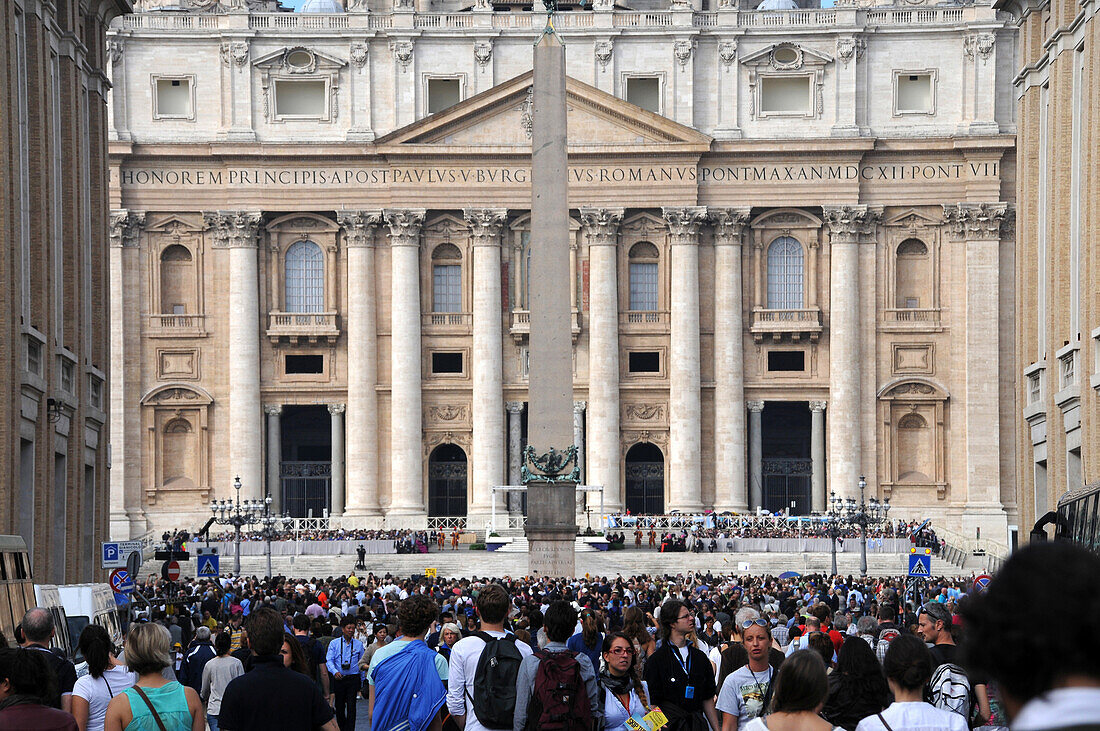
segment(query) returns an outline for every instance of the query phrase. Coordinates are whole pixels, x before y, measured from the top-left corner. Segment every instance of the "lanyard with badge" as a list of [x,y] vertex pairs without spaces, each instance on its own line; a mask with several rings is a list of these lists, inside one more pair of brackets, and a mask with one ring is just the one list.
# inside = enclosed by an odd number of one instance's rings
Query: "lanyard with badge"
[[344,662],[344,650],[349,647],[347,640],[342,638],[341,641],[341,666],[343,671],[346,672],[350,670],[351,664],[351,658],[354,652],[354,639],[350,644],[350,648],[348,652],[348,657],[347,662]]
[[690,646],[688,646],[688,655],[686,661],[680,653],[679,648],[673,646],[673,655],[677,662],[683,670],[689,684],[684,688],[684,699],[693,699],[694,695],[694,688],[691,684],[690,669]]

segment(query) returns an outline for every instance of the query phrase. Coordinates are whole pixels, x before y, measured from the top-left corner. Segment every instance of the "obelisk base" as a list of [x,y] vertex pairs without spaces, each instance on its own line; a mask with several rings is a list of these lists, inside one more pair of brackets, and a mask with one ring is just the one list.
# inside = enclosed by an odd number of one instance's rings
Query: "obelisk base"
[[575,486],[572,482],[536,483],[528,484],[528,520],[526,532],[529,546],[529,571],[531,575],[568,578],[575,577],[575,551],[576,529],[574,514]]

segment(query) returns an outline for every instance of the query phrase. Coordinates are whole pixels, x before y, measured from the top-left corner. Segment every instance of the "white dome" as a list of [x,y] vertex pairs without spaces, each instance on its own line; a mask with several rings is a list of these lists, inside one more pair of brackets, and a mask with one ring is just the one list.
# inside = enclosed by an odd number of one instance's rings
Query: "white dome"
[[338,0],[306,0],[299,9],[298,13],[319,13],[324,14],[345,13],[344,9]]
[[[758,10],[789,10],[798,9],[798,7],[794,0],[764,0],[755,8]],[[307,0],[307,2],[311,2],[314,0]]]

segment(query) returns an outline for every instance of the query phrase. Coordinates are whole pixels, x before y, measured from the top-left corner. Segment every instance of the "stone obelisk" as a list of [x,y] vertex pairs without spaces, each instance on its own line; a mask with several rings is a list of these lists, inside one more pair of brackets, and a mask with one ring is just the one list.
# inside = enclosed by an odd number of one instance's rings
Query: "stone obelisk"
[[551,28],[552,6],[548,6],[548,26],[534,48],[532,128],[532,233],[530,306],[530,349],[528,441],[523,472],[528,491],[529,572],[543,576],[566,577],[575,576],[575,492],[579,472],[575,470],[575,450],[572,464],[554,460],[572,449],[573,421],[572,346],[570,324],[569,224],[567,180],[567,144],[565,48]]

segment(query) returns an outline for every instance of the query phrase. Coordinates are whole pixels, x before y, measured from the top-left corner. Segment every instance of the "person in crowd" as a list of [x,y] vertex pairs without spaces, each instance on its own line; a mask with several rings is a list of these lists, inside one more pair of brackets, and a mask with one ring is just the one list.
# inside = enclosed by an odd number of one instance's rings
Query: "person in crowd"
[[689,643],[688,636],[694,629],[694,614],[684,602],[671,598],[661,606],[660,619],[663,643],[647,660],[644,670],[644,676],[651,702],[661,708],[669,720],[669,731],[676,731],[703,728],[699,723],[708,723],[713,730],[719,728],[714,698],[715,686],[712,667],[706,655]]
[[25,612],[20,626],[26,642],[25,647],[36,652],[41,652],[54,676],[53,693],[47,700],[49,705],[71,714],[72,692],[77,679],[75,667],[72,662],[51,650],[50,643],[56,632],[52,616],[48,610],[41,608],[35,608]]
[[396,731],[407,728],[412,731],[439,730],[442,724],[441,710],[445,704],[449,664],[443,656],[426,645],[424,638],[439,612],[439,606],[427,596],[418,593],[400,602],[397,614],[400,637],[375,653],[367,675],[371,724],[373,731]]
[[174,680],[168,681],[162,674],[165,667],[171,664],[171,635],[164,626],[154,623],[140,623],[132,627],[126,641],[126,661],[128,668],[138,676],[134,685],[114,697],[108,704],[105,720],[105,731],[203,731],[206,727],[204,710],[197,691]]
[[952,632],[953,621],[951,612],[945,604],[933,601],[923,605],[918,614],[918,632],[930,648],[933,657],[934,667],[948,663],[955,663],[957,648]]
[[311,623],[308,617],[303,614],[298,614],[292,619],[293,635],[300,644],[308,666],[308,675],[322,691],[322,695],[327,698],[329,694],[329,679],[325,660],[326,652],[319,641],[310,635]]
[[828,675],[829,695],[821,714],[829,722],[848,731],[854,731],[860,720],[883,710],[890,704],[890,690],[880,664],[868,642],[853,639],[842,643],[835,670]]
[[963,605],[961,612],[967,630],[963,642],[963,660],[973,671],[989,680],[986,689],[995,688],[989,724],[1007,725],[1015,731],[1036,731],[1052,729],[1100,729],[1100,636],[1091,628],[1076,632],[1072,629],[1100,615],[1100,556],[1068,542],[1033,543],[1014,553],[994,576],[987,589]]
[[627,731],[627,719],[644,716],[649,710],[646,690],[634,661],[636,651],[633,641],[620,631],[606,635],[602,647],[603,669],[600,673],[600,686],[603,696],[604,731]]
[[308,661],[300,643],[291,633],[284,632],[284,641],[279,653],[285,667],[308,677],[311,677]]
[[581,612],[580,619],[581,631],[569,637],[566,646],[571,651],[584,654],[588,657],[593,668],[598,668],[604,637],[600,620],[598,613],[592,609],[586,609]]
[[452,622],[442,625],[439,640],[436,650],[443,658],[449,662],[450,656],[454,646],[461,638],[461,631],[458,625]]
[[[732,634],[730,641],[720,655],[717,685],[720,689],[730,673],[745,666],[748,662],[748,654],[745,647],[743,634],[745,628],[760,624],[754,621],[762,619],[760,613],[751,607],[742,607],[737,611],[730,628]],[[768,662],[774,669],[778,669],[784,660],[785,655],[780,648],[776,647],[774,641],[768,651]]]
[[78,727],[72,715],[48,704],[56,695],[56,675],[43,654],[31,648],[0,648],[0,729],[34,729],[38,731],[75,731]]
[[[539,720],[532,715],[547,706],[540,700],[537,705],[531,702],[537,696],[536,677],[542,663],[555,663],[559,669],[564,669],[562,675],[567,677],[571,668],[573,675],[572,685],[575,689],[577,697],[574,707],[587,704],[593,729],[599,728],[604,709],[598,688],[597,673],[598,662],[594,665],[586,652],[578,652],[570,649],[568,643],[577,622],[577,613],[568,602],[559,600],[551,603],[544,614],[544,626],[549,643],[539,651],[525,658],[520,665],[516,687],[516,706],[514,716],[513,731],[523,731]],[[570,657],[576,662],[572,664],[561,660]],[[532,724],[528,724],[528,716],[531,715]]]
[[242,662],[229,654],[231,639],[229,633],[223,632],[217,635],[214,641],[216,657],[204,665],[200,698],[206,704],[207,722],[211,731],[219,731],[218,718],[225,689],[232,680],[244,674]]
[[772,696],[775,668],[769,663],[769,651],[771,647],[770,623],[765,619],[758,617],[742,621],[741,631],[742,643],[747,655],[747,663],[733,671],[725,679],[718,694],[717,709],[723,713],[722,731],[732,731],[743,728],[752,720],[763,714]]
[[114,696],[125,691],[135,683],[137,676],[115,657],[115,651],[107,630],[94,622],[83,629],[78,640],[78,650],[87,663],[88,674],[77,679],[74,687],[72,701],[72,712],[80,731],[103,731],[107,708]]
[[894,702],[882,711],[866,717],[859,722],[855,731],[968,731],[967,721],[958,714],[939,709],[924,701],[924,689],[932,675],[933,667],[932,655],[921,639],[912,634],[902,634],[891,641],[885,657],[883,667],[890,689],[894,696]]
[[361,663],[364,670],[368,670],[374,654],[380,649],[388,644],[390,640],[389,635],[389,627],[380,621],[374,624],[372,636],[373,640],[369,645],[365,647]]
[[622,633],[631,640],[635,650],[634,659],[635,669],[641,674],[646,659],[656,650],[656,641],[653,634],[649,630],[648,618],[643,610],[637,606],[630,606],[625,609],[623,614],[624,622]]
[[216,653],[210,640],[211,633],[208,627],[201,626],[195,631],[194,640],[188,648],[183,659],[178,677],[181,683],[190,687],[197,691],[201,690],[202,678],[202,671],[206,663],[215,657]]
[[769,706],[765,714],[751,720],[744,726],[745,731],[841,731],[819,716],[828,693],[828,683],[824,665],[819,654],[812,651],[802,650],[794,653],[783,662],[774,679],[774,688]]
[[333,712],[315,685],[309,678],[286,667],[279,653],[284,641],[284,624],[278,612],[272,608],[264,607],[253,612],[249,623],[248,640],[255,653],[254,668],[229,682],[223,694],[218,720],[220,731],[265,731],[269,729],[320,729],[324,731],[338,731]]
[[335,639],[329,644],[326,657],[327,670],[332,680],[330,701],[335,709],[337,722],[341,731],[354,731],[356,716],[356,699],[361,687],[361,671],[365,669],[362,662],[365,648],[354,636],[356,623],[355,618],[350,615],[342,618],[340,622],[341,636]]

